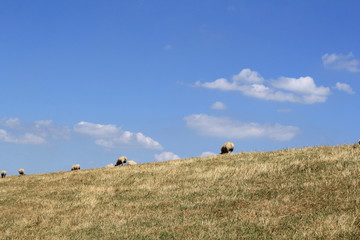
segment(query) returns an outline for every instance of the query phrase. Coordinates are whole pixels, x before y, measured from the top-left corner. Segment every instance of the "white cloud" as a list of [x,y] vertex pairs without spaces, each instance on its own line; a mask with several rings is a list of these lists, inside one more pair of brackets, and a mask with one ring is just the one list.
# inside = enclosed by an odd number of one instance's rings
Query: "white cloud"
[[65,126],[56,125],[52,120],[38,120],[40,121],[35,121],[31,126],[31,130],[37,134],[45,138],[50,137],[54,139],[69,139],[71,134],[71,131],[69,127]]
[[227,106],[223,103],[219,101],[215,102],[213,105],[212,103],[211,109],[218,110],[223,110],[227,109]]
[[272,85],[277,88],[286,90],[292,92],[296,94],[300,97],[299,102],[307,103],[326,102],[327,97],[330,93],[330,88],[321,86],[317,87],[312,77],[306,76],[308,77],[293,78],[281,77],[277,80],[271,82]]
[[173,48],[172,45],[168,44],[164,46],[163,49],[166,50],[171,50]]
[[255,71],[250,70],[252,69],[244,69],[238,74],[233,76],[232,80],[236,82],[254,83],[260,83],[264,82],[264,78],[258,73]]
[[115,148],[120,146],[125,145],[144,148],[151,149],[161,150],[162,146],[156,141],[151,138],[146,136],[140,132],[136,133],[133,133],[129,131],[123,131],[119,128],[114,125],[105,125],[86,122],[82,121],[74,125],[74,131],[95,138],[95,144],[103,147],[110,148]]
[[129,131],[124,131],[124,132],[120,134],[118,138],[121,142],[125,143],[129,143],[133,137],[134,135],[135,134]]
[[5,130],[4,129],[0,129],[0,142],[14,143],[25,144],[42,144],[46,143],[46,140],[40,136],[30,133],[26,133],[22,135],[18,136],[15,136],[10,134]]
[[278,109],[277,112],[284,113],[288,113],[292,111],[292,109]]
[[149,137],[144,136],[142,133],[136,133],[136,140],[145,147],[147,148],[154,149],[162,149],[162,146],[160,144]]
[[321,102],[325,102],[330,92],[330,88],[321,86],[317,87],[312,77],[291,78],[285,77],[280,77],[279,79],[270,81],[263,78],[256,72],[249,69],[244,69],[237,75],[233,76],[232,83],[223,77],[212,82],[203,82],[197,81],[194,86],[226,91],[239,91],[244,95],[260,99],[267,100],[285,102],[290,102],[310,104]]
[[1,129],[1,133],[0,140],[2,142],[16,143],[25,144],[43,144],[47,143],[50,138],[55,139],[69,139],[71,131],[68,127],[64,126],[56,125],[53,121],[49,120],[40,120],[29,124],[25,124],[18,118],[9,118],[1,121],[0,125],[6,129]]
[[334,88],[338,90],[347,92],[349,94],[353,94],[355,93],[351,87],[351,86],[345,83],[343,83],[337,82],[335,87]]
[[271,84],[276,87],[282,89],[294,92],[305,95],[325,95],[325,96],[329,94],[329,88],[323,87],[317,87],[313,79],[312,78],[307,76],[308,77],[301,77],[297,79],[295,78],[280,77],[278,80],[272,82]]
[[216,155],[218,154],[211,152],[204,152],[199,156],[202,157],[206,157]]
[[74,131],[80,133],[91,136],[96,137],[108,137],[115,136],[119,133],[119,129],[114,125],[108,125],[96,124],[83,121],[81,121],[74,126]]
[[199,81],[196,82],[194,86],[199,87],[203,87],[211,89],[215,89],[227,91],[232,90],[241,90],[241,88],[234,83],[230,83],[227,79],[223,78],[219,78],[221,79],[218,79],[213,82],[208,82],[202,83]]
[[275,90],[275,89],[266,86],[262,84],[254,84],[250,85],[246,85],[242,86],[240,91],[245,95],[256,98],[266,100],[276,101],[285,102],[300,102],[300,98],[293,94]]
[[209,136],[223,138],[227,139],[252,138],[269,138],[275,140],[282,141],[286,141],[291,139],[297,135],[300,131],[298,127],[292,126],[287,126],[275,123],[276,124],[262,124],[250,122],[242,122],[234,120],[224,117],[217,117],[209,116],[205,114],[194,114],[184,118],[188,127],[193,129],[203,136]]
[[9,119],[5,119],[0,122],[1,125],[8,128],[17,128],[22,125],[22,123],[20,119],[18,118],[7,118]]
[[116,141],[113,139],[109,140],[101,139],[96,139],[95,142],[95,144],[106,148],[115,148],[116,146]]
[[177,155],[171,152],[163,152],[159,154],[155,154],[154,156],[156,161],[163,161],[174,160],[179,159],[181,158]]
[[51,139],[64,139],[68,140],[73,132],[82,134],[93,138],[96,145],[108,148],[115,148],[126,145],[127,146],[144,148],[149,149],[162,150],[162,146],[156,141],[140,132],[134,133],[127,131],[123,131],[114,125],[109,125],[97,124],[83,121],[74,125],[72,129],[66,126],[57,125],[51,120],[40,120],[26,125],[25,126],[19,118],[8,118],[0,121],[0,125],[5,129],[0,129],[0,142],[28,144],[45,144]]
[[352,53],[350,51],[350,53],[346,55],[340,54],[324,54],[322,57],[323,64],[325,68],[335,70],[345,70],[351,72],[359,72],[360,70],[360,60],[356,59]]

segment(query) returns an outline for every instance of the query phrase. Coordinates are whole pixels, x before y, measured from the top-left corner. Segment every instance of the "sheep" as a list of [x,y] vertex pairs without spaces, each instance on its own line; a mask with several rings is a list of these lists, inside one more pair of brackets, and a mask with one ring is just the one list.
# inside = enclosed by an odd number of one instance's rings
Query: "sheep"
[[72,165],[71,170],[71,171],[76,170],[80,170],[80,165],[78,164],[74,164],[76,165]]
[[129,162],[128,160],[128,165],[134,165],[138,164],[134,161],[130,160]]
[[19,175],[24,175],[25,174],[25,170],[23,169],[19,169],[18,171]]
[[5,178],[7,173],[4,169],[2,172],[1,170],[1,178]]
[[125,156],[120,157],[118,158],[116,163],[115,166],[123,165],[122,166],[127,162],[127,157]]
[[234,143],[230,142],[228,142],[224,143],[221,147],[221,154],[229,153],[233,152],[234,148]]
[[109,164],[104,167],[109,168],[115,167],[115,165],[113,164]]
[[355,148],[359,148],[360,146],[360,140],[358,140],[357,143],[356,143],[351,146],[355,149]]

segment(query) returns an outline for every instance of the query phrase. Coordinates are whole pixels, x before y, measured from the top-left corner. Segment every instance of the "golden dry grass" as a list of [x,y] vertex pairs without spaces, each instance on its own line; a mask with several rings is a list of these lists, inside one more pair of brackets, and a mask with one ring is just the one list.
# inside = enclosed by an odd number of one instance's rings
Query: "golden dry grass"
[[0,180],[0,239],[360,239],[360,149],[347,145],[332,147],[317,147],[266,152],[241,153],[128,166],[21,176],[9,176]]

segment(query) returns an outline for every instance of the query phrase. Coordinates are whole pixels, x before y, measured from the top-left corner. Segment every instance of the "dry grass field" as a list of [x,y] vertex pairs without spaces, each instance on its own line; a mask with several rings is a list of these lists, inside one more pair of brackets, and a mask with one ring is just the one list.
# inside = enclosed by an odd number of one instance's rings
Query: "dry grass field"
[[240,153],[119,167],[93,169],[20,176],[9,176],[0,180],[0,239],[288,239],[360,239],[360,147],[356,148],[350,145],[330,146],[282,150],[271,152],[262,152]]

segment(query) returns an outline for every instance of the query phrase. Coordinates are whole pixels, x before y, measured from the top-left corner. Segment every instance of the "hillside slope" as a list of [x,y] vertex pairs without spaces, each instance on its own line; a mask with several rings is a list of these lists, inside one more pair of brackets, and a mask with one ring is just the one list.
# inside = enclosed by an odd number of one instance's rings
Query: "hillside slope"
[[360,149],[347,145],[331,147],[316,147],[265,152],[241,153],[128,166],[21,176],[10,176],[0,180],[0,239],[315,239],[358,239],[360,232]]

